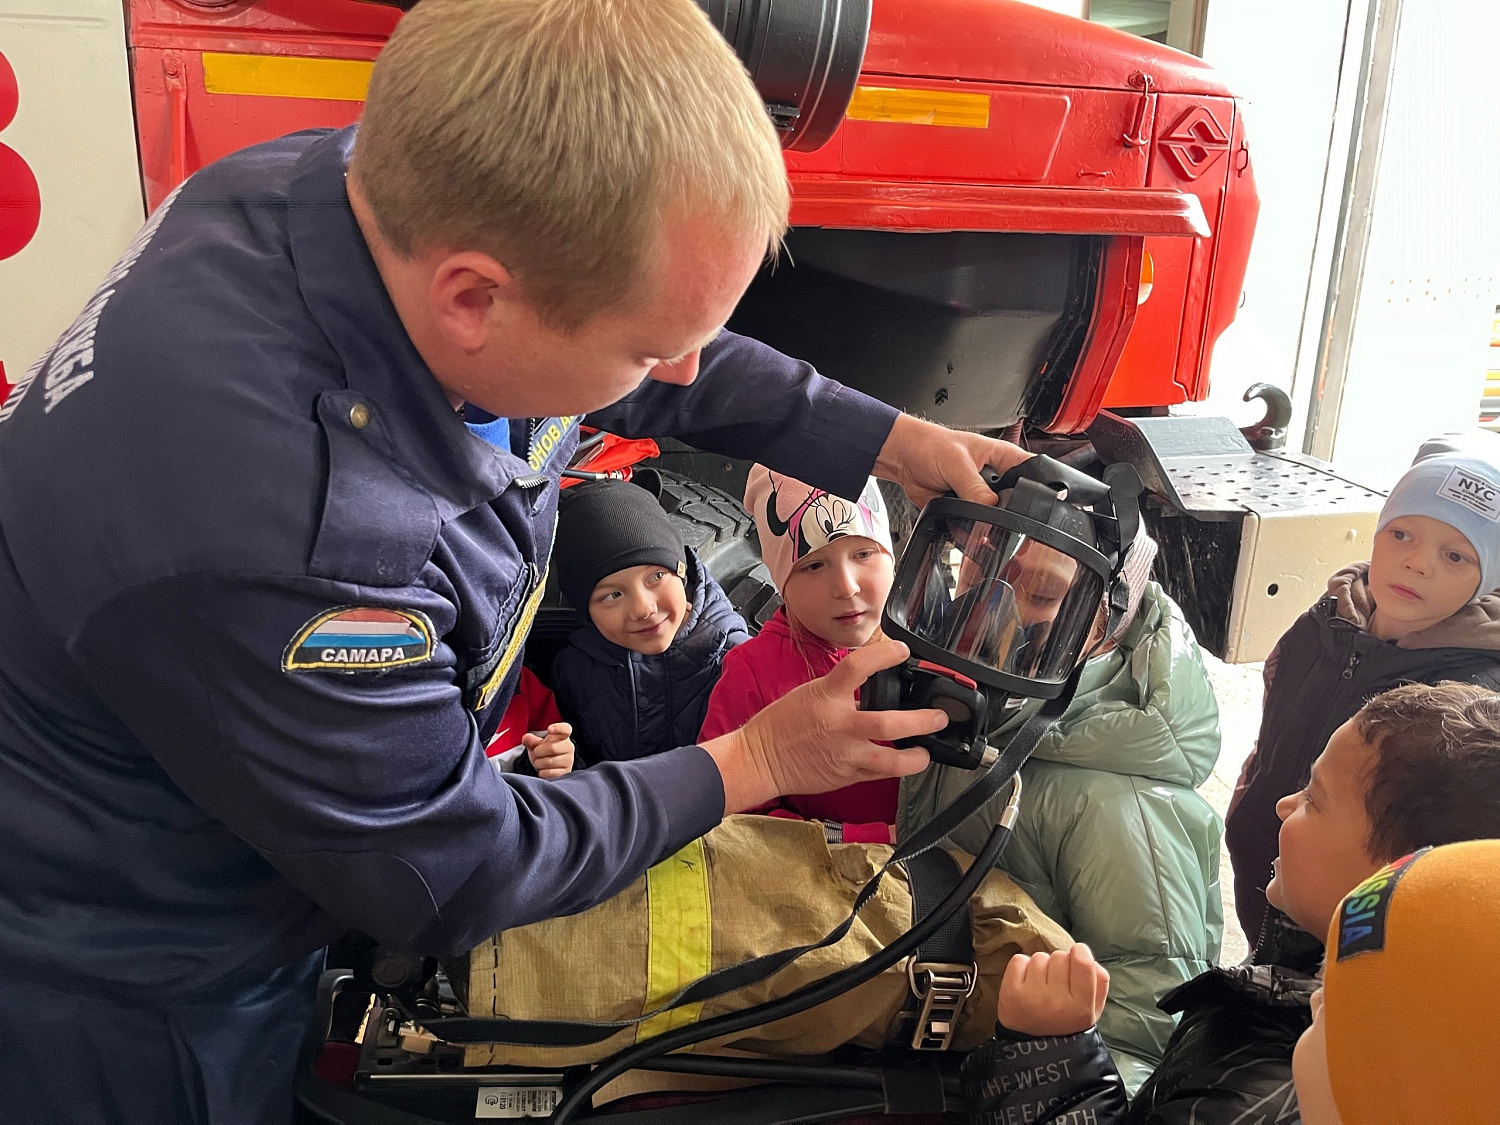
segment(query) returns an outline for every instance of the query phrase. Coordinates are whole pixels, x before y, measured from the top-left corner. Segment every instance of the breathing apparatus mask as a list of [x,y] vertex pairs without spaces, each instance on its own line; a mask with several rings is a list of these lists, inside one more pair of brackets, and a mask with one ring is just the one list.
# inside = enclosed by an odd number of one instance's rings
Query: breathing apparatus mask
[[876,673],[862,687],[859,706],[868,710],[939,708],[949,715],[949,725],[935,734],[899,740],[895,745],[927,747],[933,761],[971,770],[988,762],[988,738],[1028,697],[1067,704],[1084,662],[1120,631],[1133,604],[1125,570],[1132,551],[1151,542],[1140,533],[1141,480],[1129,464],[1110,465],[1101,481],[1046,456],[1035,456],[1002,474],[986,469],[983,475],[1000,499],[994,508],[945,495],[926,505],[903,551],[881,621],[884,634],[907,644],[912,657],[902,665]]

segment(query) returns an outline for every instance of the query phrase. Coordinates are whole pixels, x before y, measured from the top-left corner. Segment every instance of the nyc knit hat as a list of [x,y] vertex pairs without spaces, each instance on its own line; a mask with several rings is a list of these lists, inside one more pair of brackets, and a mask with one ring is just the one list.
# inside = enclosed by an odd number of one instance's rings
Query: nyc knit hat
[[1346,1125],[1493,1121],[1500,1101],[1500,963],[1500,840],[1480,840],[1424,849],[1386,866],[1345,897],[1329,928],[1324,988],[1329,1077],[1340,1114]]
[[755,520],[763,559],[777,589],[781,590],[795,563],[839,538],[859,535],[873,540],[889,555],[894,555],[886,508],[875,479],[870,477],[857,500],[847,500],[756,464],[752,467],[747,482],[744,504]]
[[682,577],[686,572],[684,546],[655,495],[646,488],[623,480],[604,480],[579,485],[562,492],[552,558],[563,594],[574,608],[585,610],[595,586],[609,574],[636,566],[659,565]]
[[1491,445],[1474,435],[1449,433],[1424,444],[1416,460],[1393,488],[1378,518],[1377,533],[1399,516],[1420,515],[1443,521],[1465,535],[1477,553],[1481,575],[1475,598],[1500,587],[1500,445]]

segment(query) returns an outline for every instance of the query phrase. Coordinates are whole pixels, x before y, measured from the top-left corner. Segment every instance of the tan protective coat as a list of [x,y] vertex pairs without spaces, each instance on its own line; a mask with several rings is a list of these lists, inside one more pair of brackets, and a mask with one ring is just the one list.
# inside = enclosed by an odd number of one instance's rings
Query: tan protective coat
[[[661,980],[663,962],[720,967],[819,939],[845,917],[860,889],[892,852],[886,845],[826,843],[821,824],[758,816],[733,816],[701,840],[711,921],[710,949],[664,950],[661,932],[653,953],[648,888],[679,877],[667,865],[696,862],[696,852],[680,852],[612,899],[580,914],[505,931],[473,950],[468,958],[466,999],[471,1016],[609,1021],[636,1018],[660,1002],[644,1003],[652,977]],[[1011,955],[1067,948],[1072,939],[1003,873],[988,875],[972,899],[975,956],[981,973],[954,1040],[955,1049],[970,1049],[992,1035],[999,982]],[[810,1011],[699,1045],[694,1051],[725,1047],[788,1056],[819,1055],[847,1042],[875,1048],[884,1041],[909,992],[905,968],[900,966]],[[703,1004],[701,1020],[760,1003],[863,960],[905,933],[912,921],[912,898],[903,872],[894,868],[839,944],[806,955],[768,980]],[[466,1065],[556,1066],[592,1062],[645,1037],[634,1026],[590,1047],[552,1049],[495,1045],[468,1047]],[[451,976],[461,987],[465,982],[462,965],[454,965]],[[678,924],[666,928],[680,937],[694,928]],[[666,1029],[661,1020],[652,1022],[654,1034]],[[971,857],[954,852],[964,868]]]

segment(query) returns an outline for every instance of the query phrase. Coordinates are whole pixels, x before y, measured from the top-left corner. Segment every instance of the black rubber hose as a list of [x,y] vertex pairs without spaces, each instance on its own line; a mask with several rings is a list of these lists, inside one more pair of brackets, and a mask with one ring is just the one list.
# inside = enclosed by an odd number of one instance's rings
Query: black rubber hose
[[760,1079],[764,1081],[804,1083],[862,1089],[882,1089],[881,1072],[877,1069],[807,1065],[790,1062],[779,1063],[762,1060],[685,1055],[669,1056],[648,1060],[639,1065],[638,1069],[672,1073],[705,1074],[741,1078]]
[[1103,464],[1102,460],[1091,441],[1055,459],[1072,468],[1089,473],[1094,467]]
[[960,881],[938,906],[894,943],[855,966],[812,983],[781,998],[670,1031],[619,1052],[600,1062],[585,1080],[567,1094],[550,1119],[553,1125],[567,1125],[582,1108],[590,1106],[593,1095],[617,1076],[640,1065],[643,1061],[722,1035],[785,1018],[817,1006],[873,978],[914,951],[972,896],[999,858],[1010,837],[1011,831],[1002,823],[996,825]]
[[[808,1083],[857,1089],[883,1089],[885,1070],[875,1067],[843,1066],[720,1056],[671,1055],[646,1061],[638,1065],[640,1070],[759,1079],[769,1082]],[[956,1078],[944,1077],[944,1091],[956,1098],[962,1097],[961,1082]]]

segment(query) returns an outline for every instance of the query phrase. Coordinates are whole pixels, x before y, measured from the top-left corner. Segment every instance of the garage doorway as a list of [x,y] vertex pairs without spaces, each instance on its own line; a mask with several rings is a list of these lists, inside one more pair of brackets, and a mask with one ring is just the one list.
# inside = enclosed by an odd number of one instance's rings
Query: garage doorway
[[1092,22],[1096,22],[1197,55],[1202,55],[1208,0],[1086,0],[1084,16]]

